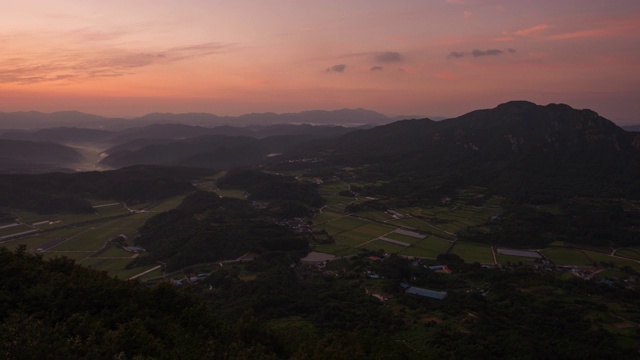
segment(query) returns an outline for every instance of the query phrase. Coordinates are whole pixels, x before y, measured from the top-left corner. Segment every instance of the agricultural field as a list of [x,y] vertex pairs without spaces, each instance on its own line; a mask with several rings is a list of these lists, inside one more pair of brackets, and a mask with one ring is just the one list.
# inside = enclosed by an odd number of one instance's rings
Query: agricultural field
[[385,241],[379,240],[375,240],[368,243],[363,247],[373,251],[384,250],[385,253],[400,253],[407,248],[405,247]]
[[[335,244],[329,245],[325,244],[317,245],[316,250],[336,254],[347,254],[350,247],[373,250],[382,250],[402,255],[429,258],[435,258],[448,250],[457,232],[470,226],[482,225],[502,211],[497,198],[483,199],[480,206],[469,205],[480,196],[484,189],[472,189],[467,192],[461,192],[457,201],[447,206],[417,207],[400,208],[385,212],[368,208],[351,215],[344,213],[344,207],[351,202],[360,203],[365,200],[337,195],[340,191],[349,190],[349,184],[344,182],[321,185],[320,192],[328,203],[321,214],[313,219],[315,230],[325,230],[334,239]],[[471,245],[462,244],[458,250],[471,262],[494,263],[489,246]],[[406,233],[395,232],[395,228],[420,233],[419,237],[410,236]],[[338,246],[334,250],[331,246]]]
[[524,257],[520,256],[508,255],[500,254],[496,254],[496,259],[499,264],[504,264],[502,265],[510,264],[529,263],[533,262],[533,258]]
[[314,225],[315,224],[323,224],[327,222],[335,220],[346,216],[345,214],[333,212],[331,211],[322,211],[320,214],[313,218]]
[[241,199],[246,199],[246,195],[245,191],[234,189],[215,189],[214,192],[223,197]]
[[634,260],[640,261],[640,251],[632,249],[621,249],[616,251],[615,255],[618,256]]
[[[131,207],[135,211],[131,211],[123,204],[107,200],[94,203],[96,212],[92,214],[62,214],[40,215],[27,212],[16,212],[22,222],[29,224],[45,222],[33,227],[42,231],[29,236],[3,242],[2,245],[11,249],[24,245],[28,250],[40,253],[45,258],[65,256],[75,260],[79,263],[121,278],[128,278],[153,267],[129,269],[124,268],[138,255],[111,245],[107,245],[107,241],[120,235],[125,235],[130,245],[137,234],[138,229],[151,217],[158,213],[177,207],[185,196],[178,196],[160,202],[140,204]],[[20,225],[2,230],[17,229],[32,229],[26,225]]]
[[465,243],[457,242],[451,251],[451,253],[458,256],[468,263],[477,262],[481,264],[493,264],[494,262],[491,249],[489,245],[481,244],[469,243]]
[[427,237],[429,238],[423,239],[409,247],[403,249],[400,254],[402,255],[418,257],[429,258],[437,258],[438,255],[445,253],[450,246],[451,246],[451,242],[446,240],[434,237]]
[[355,255],[359,253],[360,249],[353,247],[334,243],[330,244],[319,244],[314,247],[314,251],[333,254],[339,257]]
[[23,232],[29,231],[34,229],[24,224],[17,224],[19,225],[9,227],[5,227],[0,229],[0,238],[5,236],[9,236]]
[[543,255],[556,264],[565,265],[587,266],[596,264],[599,265],[602,263],[611,264],[618,267],[628,266],[636,270],[640,269],[640,263],[635,261],[611,256],[607,254],[580,249],[564,248],[551,248],[542,250]]
[[551,261],[556,264],[569,265],[592,265],[593,261],[590,261],[588,257],[585,255],[584,251],[579,249],[561,248],[550,248],[540,251],[544,256]]

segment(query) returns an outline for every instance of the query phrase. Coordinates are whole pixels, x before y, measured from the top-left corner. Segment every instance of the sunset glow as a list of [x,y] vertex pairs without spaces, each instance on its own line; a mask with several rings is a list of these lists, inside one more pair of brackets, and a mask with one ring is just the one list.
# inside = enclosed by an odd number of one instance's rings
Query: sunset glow
[[590,108],[619,124],[640,123],[640,1],[632,0],[503,1],[499,0],[411,0],[394,2],[378,0],[316,1],[306,0],[175,1],[164,0],[4,1],[0,18],[0,112],[77,110],[101,115],[131,117],[153,112],[208,112],[220,115],[235,115],[253,112],[289,112],[316,109],[365,108],[391,115],[456,116],[473,109],[493,107],[502,102],[519,99],[541,103],[562,102],[577,108]]

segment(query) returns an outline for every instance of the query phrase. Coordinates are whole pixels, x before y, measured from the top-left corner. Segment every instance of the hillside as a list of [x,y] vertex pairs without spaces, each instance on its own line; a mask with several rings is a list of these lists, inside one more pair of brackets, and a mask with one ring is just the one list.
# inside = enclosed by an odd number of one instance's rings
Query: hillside
[[0,134],[0,138],[19,140],[24,140],[42,142],[50,142],[64,144],[93,144],[107,141],[113,134],[108,131],[94,129],[70,127],[57,127],[30,131],[18,130],[6,131]]
[[71,212],[90,212],[94,211],[87,199],[89,197],[135,203],[158,200],[195,190],[190,181],[195,178],[216,173],[212,170],[142,166],[135,166],[112,171],[75,173],[71,174],[57,173],[30,175],[0,175],[0,186],[5,190],[0,193],[0,206],[34,211],[40,213]]
[[[369,176],[373,169],[389,180],[388,190],[396,195],[410,195],[412,191],[446,185],[450,187],[484,186],[499,194],[524,196],[530,200],[543,201],[578,195],[603,195],[640,197],[640,185],[636,180],[640,173],[640,135],[623,130],[590,110],[577,110],[561,104],[537,105],[521,100],[500,105],[493,109],[475,111],[456,118],[435,122],[427,119],[402,121],[372,129],[353,132],[313,150],[313,154],[320,154],[330,163],[343,166],[369,166]],[[403,194],[392,189],[393,184],[405,183]]]
[[108,154],[100,163],[101,165],[116,168],[137,164],[165,165],[225,169],[242,166],[257,165],[264,161],[271,154],[284,152],[314,138],[313,136],[288,135],[274,136],[261,139],[245,136],[211,135],[173,141],[137,140],[105,150],[104,154]]
[[0,173],[25,172],[44,172],[67,167],[71,167],[76,163],[82,160],[82,155],[73,149],[66,146],[52,143],[4,139],[0,139]]

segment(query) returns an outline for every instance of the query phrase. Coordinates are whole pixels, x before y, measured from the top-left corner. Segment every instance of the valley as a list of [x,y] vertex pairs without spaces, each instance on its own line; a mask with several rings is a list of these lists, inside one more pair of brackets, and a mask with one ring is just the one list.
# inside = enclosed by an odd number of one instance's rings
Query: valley
[[[581,358],[634,358],[639,337],[640,201],[635,164],[640,163],[635,134],[625,132],[590,112],[575,111],[564,106],[513,102],[437,123],[427,119],[401,121],[369,129],[287,128],[288,134],[262,137],[227,135],[194,136],[204,130],[185,126],[154,127],[156,138],[109,143],[110,171],[0,175],[0,240],[8,267],[28,262],[54,279],[87,271],[127,282],[107,285],[146,289],[202,301],[200,312],[236,329],[226,335],[243,346],[279,358],[323,358],[327,352],[338,354],[361,352],[361,357],[442,358],[517,358],[523,348],[542,357]],[[32,276],[24,296],[38,308],[35,294],[59,295]],[[81,145],[85,166],[90,169],[103,146]],[[136,320],[145,323],[137,331],[150,339],[166,339],[150,320]],[[72,278],[69,287],[98,289],[89,293],[106,291],[92,281]],[[136,315],[126,315],[117,323],[125,324]],[[192,135],[176,140],[177,131]],[[537,120],[540,128],[524,130]],[[176,311],[174,306],[166,306],[166,315]],[[61,334],[75,334],[71,326]],[[159,356],[151,347],[144,353]]]

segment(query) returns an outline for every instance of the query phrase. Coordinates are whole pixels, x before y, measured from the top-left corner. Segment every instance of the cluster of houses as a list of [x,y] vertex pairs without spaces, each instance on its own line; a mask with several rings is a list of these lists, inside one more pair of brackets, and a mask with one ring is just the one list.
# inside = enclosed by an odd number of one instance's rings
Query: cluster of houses
[[193,274],[190,276],[185,275],[184,278],[171,280],[171,284],[178,287],[182,286],[186,284],[196,284],[202,281],[211,275],[208,273],[200,273],[198,274]]
[[[307,277],[316,274],[327,276],[338,276],[337,272],[325,269],[327,262],[337,259],[334,255],[316,252],[311,252],[305,258],[301,259],[302,266],[297,273],[302,277]],[[440,300],[446,299],[447,295],[447,291],[439,291],[418,287],[412,286],[406,283],[401,283],[400,286],[406,294]],[[413,266],[423,266],[432,271],[445,274],[449,274],[453,271],[446,265],[434,265],[430,266],[421,264],[419,260],[414,260],[412,263]],[[393,297],[389,295],[372,292],[365,288],[367,293],[375,297],[381,301],[387,301]],[[375,280],[384,279],[384,277],[371,270],[366,270],[364,274],[367,278]],[[386,254],[384,255],[370,255],[365,258],[373,262],[383,261],[391,255]]]
[[312,226],[307,220],[306,218],[297,218],[285,219],[278,222],[277,223],[290,229],[297,233],[311,233],[313,230]]

